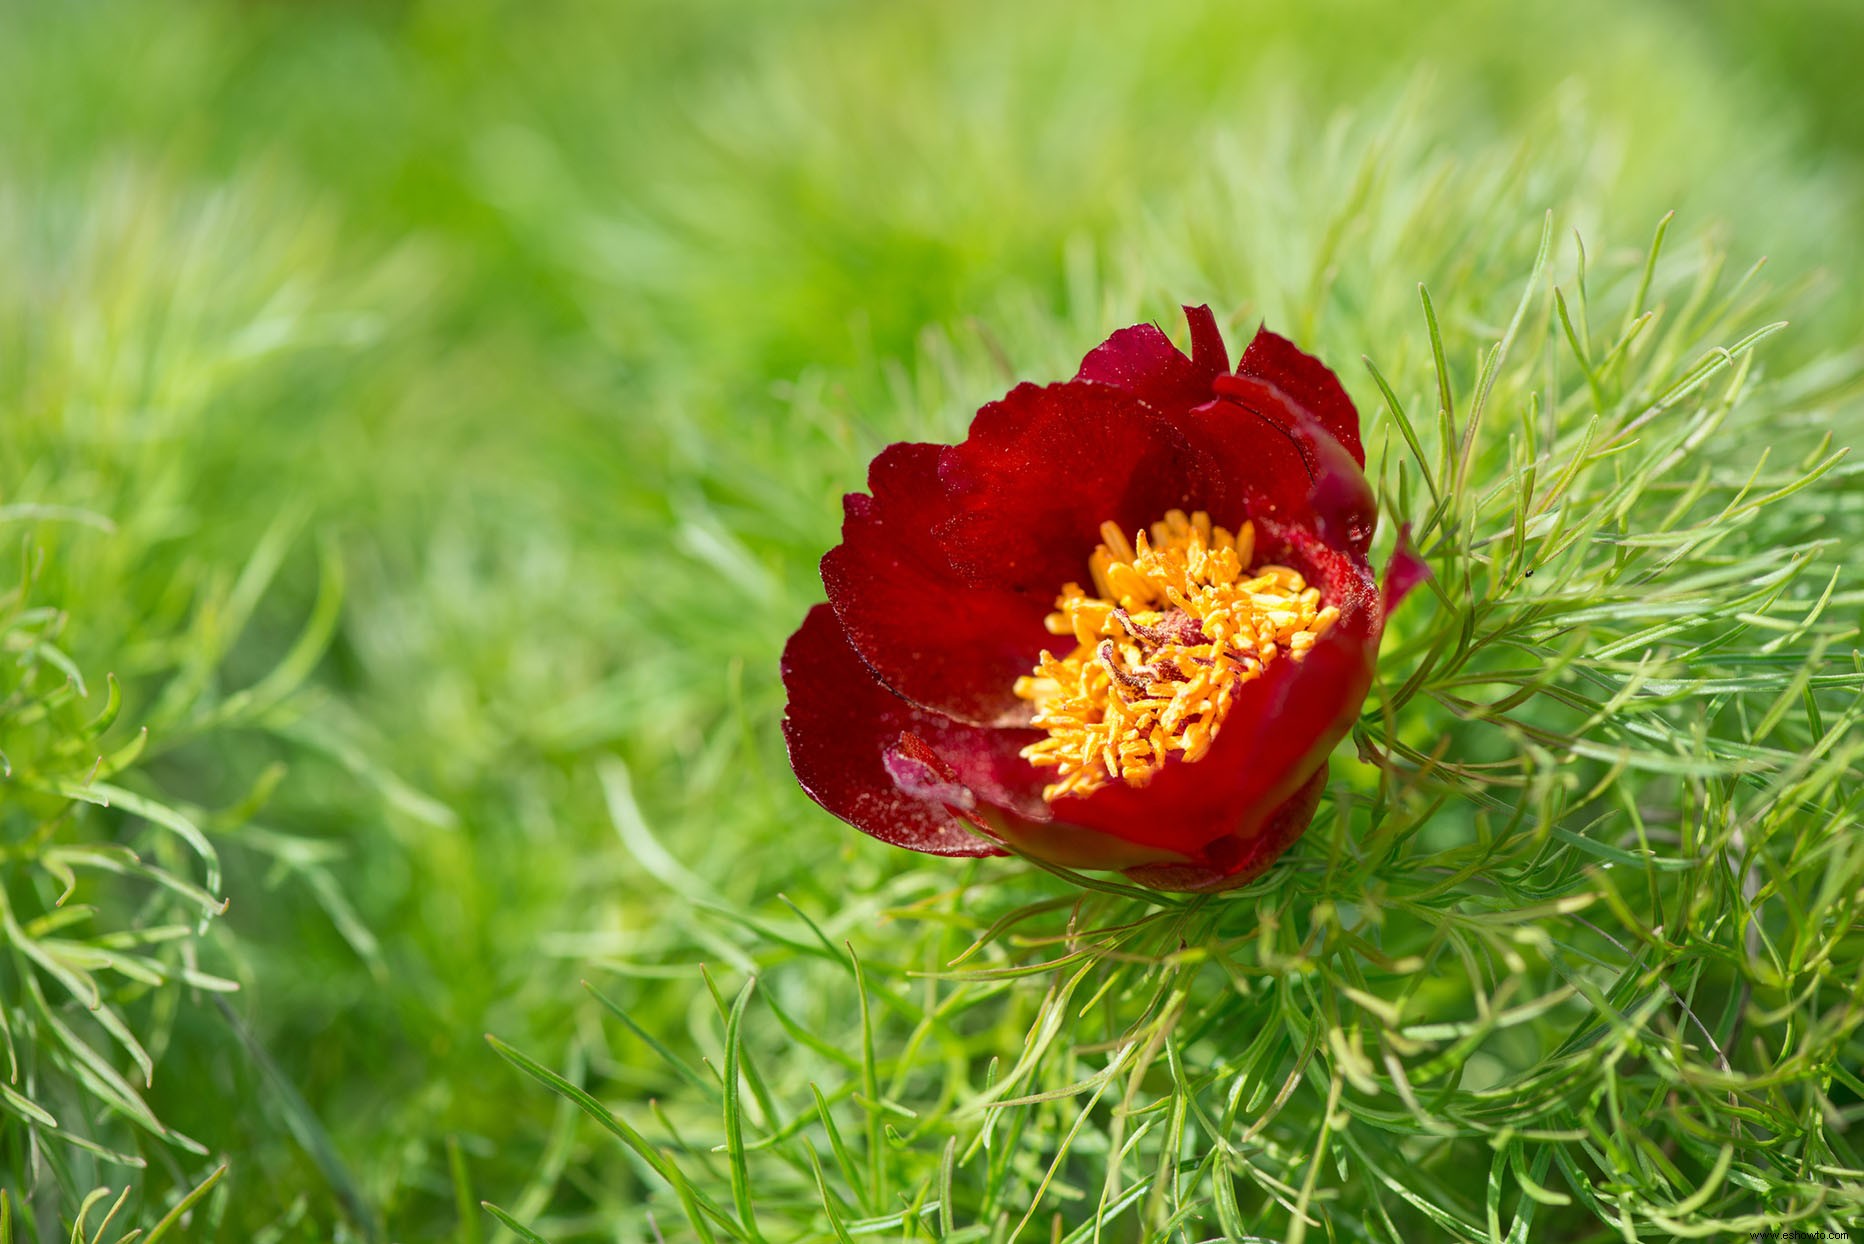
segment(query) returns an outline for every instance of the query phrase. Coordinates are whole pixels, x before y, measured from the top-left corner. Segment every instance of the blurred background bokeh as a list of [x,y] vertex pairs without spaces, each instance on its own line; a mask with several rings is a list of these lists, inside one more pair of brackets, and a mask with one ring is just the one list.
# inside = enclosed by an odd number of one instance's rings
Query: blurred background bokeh
[[[28,1138],[24,1114],[0,1119],[0,1177],[51,1232],[78,1188],[107,1184],[163,1205],[228,1156],[228,1188],[189,1239],[490,1239],[471,1198],[556,1212],[554,1239],[651,1239],[627,1207],[620,1157],[487,1051],[487,1031],[615,1087],[656,1082],[602,1034],[580,979],[597,979],[675,1043],[712,1007],[690,964],[743,965],[746,930],[689,902],[782,917],[779,892],[814,912],[877,884],[897,862],[821,814],[795,790],[779,750],[777,652],[819,590],[814,566],[871,454],[890,439],[949,436],[1011,377],[1057,377],[1111,327],[1208,299],[1233,329],[1265,317],[1339,364],[1354,395],[1372,398],[1360,354],[1421,385],[1414,288],[1484,284],[1462,326],[1512,299],[1546,210],[1603,250],[1644,247],[1663,212],[1804,295],[1780,359],[1842,355],[1864,331],[1864,8],[1852,0],[1378,4],[724,2],[86,3],[0,7],[0,504],[10,558],[45,562],[33,599],[61,615],[58,645],[96,689],[113,672],[126,690],[118,737],[150,724],[150,746],[118,782],[187,812],[213,837],[231,906],[184,946],[189,965],[239,984],[234,994],[105,978],[155,1062],[148,1109],[208,1152],[191,1153],[70,1089],[76,1129],[149,1162],[131,1172],[96,1152]],[[101,925],[128,928],[151,898],[131,880],[86,882]],[[46,812],[9,792],[8,841],[30,840]],[[46,885],[15,869],[6,880],[24,920]]]

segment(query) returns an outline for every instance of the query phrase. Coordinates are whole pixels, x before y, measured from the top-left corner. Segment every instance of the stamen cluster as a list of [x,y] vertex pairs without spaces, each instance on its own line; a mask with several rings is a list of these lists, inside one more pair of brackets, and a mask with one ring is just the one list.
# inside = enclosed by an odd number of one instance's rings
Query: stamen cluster
[[1014,693],[1035,705],[1033,724],[1049,734],[1020,753],[1035,766],[1057,769],[1057,780],[1044,789],[1045,799],[1090,793],[1116,778],[1135,786],[1144,786],[1172,754],[1194,762],[1207,752],[1239,686],[1258,676],[1284,655],[1299,661],[1338,616],[1336,608],[1320,606],[1320,592],[1289,566],[1252,564],[1256,533],[1247,521],[1236,534],[1212,525],[1209,514],[1173,510],[1129,542],[1121,528],[1106,522],[1090,564],[1095,596],[1069,582],[1045,622],[1051,634],[1074,637],[1077,647],[1064,658],[1043,650],[1034,674],[1017,679]]

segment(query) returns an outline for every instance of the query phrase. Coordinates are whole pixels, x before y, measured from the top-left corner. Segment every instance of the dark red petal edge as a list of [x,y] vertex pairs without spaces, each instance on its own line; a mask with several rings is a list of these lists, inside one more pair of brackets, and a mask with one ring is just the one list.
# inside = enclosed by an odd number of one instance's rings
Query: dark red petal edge
[[1229,371],[1228,352],[1214,316],[1207,304],[1182,306],[1191,336],[1193,365],[1200,371],[1214,376]]
[[[939,752],[917,735],[951,743],[950,732],[964,728],[915,708],[883,686],[856,654],[828,606],[818,604],[786,645],[781,670],[789,698],[783,728],[792,767],[804,791],[827,811],[883,842],[931,854],[954,856],[982,856],[1002,853],[967,829],[943,804],[927,797],[940,782],[955,803],[958,797],[953,769],[938,760]],[[915,793],[902,789],[901,776]]]
[[1149,323],[1118,330],[1085,357],[1075,379],[1093,382],[1125,390],[1160,412],[1170,412],[1208,402],[1215,377],[1228,371],[1228,353],[1209,307],[1184,306],[1193,350],[1188,358],[1159,327]]
[[1358,415],[1338,377],[1324,364],[1279,335],[1261,327],[1245,351],[1236,371],[1239,375],[1259,378],[1280,389],[1314,417],[1350,454],[1357,465],[1363,469],[1365,462]]

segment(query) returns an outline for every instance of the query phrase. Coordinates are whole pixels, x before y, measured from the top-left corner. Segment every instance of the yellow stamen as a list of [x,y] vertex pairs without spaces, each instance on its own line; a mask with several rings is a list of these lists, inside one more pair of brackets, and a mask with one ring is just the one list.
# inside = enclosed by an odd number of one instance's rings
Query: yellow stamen
[[1115,779],[1144,786],[1173,753],[1193,762],[1207,753],[1240,685],[1258,676],[1283,656],[1300,661],[1338,616],[1296,570],[1275,564],[1251,565],[1256,541],[1251,523],[1235,534],[1213,525],[1207,513],[1174,510],[1132,539],[1108,522],[1089,565],[1095,596],[1073,583],[1065,585],[1045,623],[1051,634],[1073,638],[1077,646],[1066,658],[1044,651],[1033,673],[1017,680],[1014,693],[1035,705],[1033,724],[1049,734],[1021,752],[1032,764],[1058,770],[1044,797],[1089,793]]

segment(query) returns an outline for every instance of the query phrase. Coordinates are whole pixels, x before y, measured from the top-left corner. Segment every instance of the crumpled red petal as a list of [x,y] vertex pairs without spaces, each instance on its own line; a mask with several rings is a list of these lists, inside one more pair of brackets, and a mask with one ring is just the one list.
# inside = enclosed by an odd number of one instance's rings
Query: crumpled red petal
[[[1213,382],[1228,371],[1227,353],[1211,311],[1206,305],[1184,306],[1193,352],[1187,358],[1156,325],[1145,324],[1119,330],[1085,357],[1076,377],[1126,389],[1162,412],[1171,413],[1202,405],[1213,397]],[[1235,375],[1259,380],[1282,392],[1293,406],[1303,411],[1346,450],[1361,470],[1365,463],[1358,413],[1333,370],[1283,337],[1262,327],[1257,331],[1238,364]]]
[[889,690],[853,648],[829,604],[817,604],[783,650],[783,685],[790,695],[783,719],[783,734],[797,779],[818,805],[887,844],[951,856],[986,856],[1000,853],[963,827],[949,810],[966,811],[986,803],[1032,821],[1048,820],[1048,804],[1042,803],[1042,777],[1019,753],[1043,731],[972,726],[912,705]]
[[1238,507],[1252,520],[1272,519],[1284,525],[1316,528],[1327,541],[1364,556],[1376,524],[1376,501],[1359,465],[1343,446],[1280,389],[1257,378],[1225,375],[1214,382],[1221,399],[1177,416],[1177,425],[1216,465],[1218,482],[1230,491],[1220,505],[1224,512]]
[[1213,379],[1228,370],[1228,354],[1208,306],[1188,306],[1183,308],[1192,335],[1193,353],[1188,359],[1157,326],[1147,323],[1119,330],[1085,357],[1075,379],[1103,384],[1126,390],[1163,413],[1201,404],[1210,399]]
[[901,443],[885,448],[870,467],[869,494],[850,494],[845,500],[844,540],[823,557],[821,569],[829,598],[850,642],[893,689],[910,700],[966,722],[988,724],[1026,720],[1028,707],[1010,691],[1014,677],[1032,667],[1043,647],[1053,642],[1041,622],[1052,605],[1052,589],[1014,591],[1002,583],[957,574],[933,530],[950,517],[951,500],[937,473],[947,445]]
[[1364,468],[1365,460],[1357,411],[1335,374],[1319,360],[1301,350],[1285,338],[1260,327],[1236,368],[1239,375],[1261,379],[1283,392],[1309,414],[1347,450],[1358,467]]
[[889,754],[899,748],[903,733],[920,738],[924,747],[936,751],[935,742],[954,743],[953,732],[971,729],[913,707],[881,684],[853,650],[828,605],[816,605],[787,644],[782,660],[782,674],[789,697],[783,728],[792,766],[803,789],[823,808],[879,840],[925,853],[953,856],[984,856],[1001,852],[971,832],[944,806],[904,790],[889,769]]
[[1063,583],[1084,581],[1101,522],[1111,519],[1130,531],[1187,502],[1197,456],[1177,433],[1123,391],[1082,381],[1048,386],[1023,385],[980,411],[965,442],[951,447],[896,445],[883,452],[870,471],[870,494],[847,497],[843,543],[823,558],[828,597],[856,649],[890,687],[916,704],[977,725],[1015,725],[1028,720],[1028,706],[1013,695],[1014,680],[1032,669],[1041,650],[1055,644],[1042,625]]

